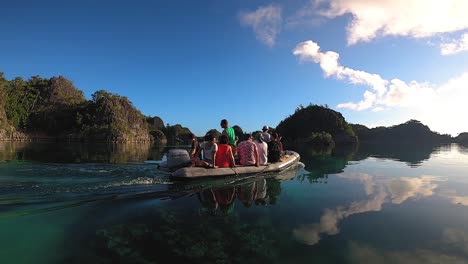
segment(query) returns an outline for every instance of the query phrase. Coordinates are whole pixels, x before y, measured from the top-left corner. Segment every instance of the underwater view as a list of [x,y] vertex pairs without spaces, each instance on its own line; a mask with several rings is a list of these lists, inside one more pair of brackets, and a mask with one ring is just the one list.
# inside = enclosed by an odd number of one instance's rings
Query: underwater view
[[468,263],[468,147],[456,144],[433,146],[379,146],[373,145],[318,151],[305,146],[295,149],[301,156],[301,164],[285,172],[187,181],[172,181],[167,172],[158,170],[156,165],[161,161],[168,148],[146,144],[108,144],[0,142],[0,263],[318,263]]

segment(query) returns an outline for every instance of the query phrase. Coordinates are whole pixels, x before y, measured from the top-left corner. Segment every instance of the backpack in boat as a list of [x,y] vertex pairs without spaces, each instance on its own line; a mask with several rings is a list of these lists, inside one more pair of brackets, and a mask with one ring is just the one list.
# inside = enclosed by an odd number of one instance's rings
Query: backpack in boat
[[268,143],[268,162],[270,162],[272,163],[280,161],[281,148],[279,142],[274,140],[269,142]]

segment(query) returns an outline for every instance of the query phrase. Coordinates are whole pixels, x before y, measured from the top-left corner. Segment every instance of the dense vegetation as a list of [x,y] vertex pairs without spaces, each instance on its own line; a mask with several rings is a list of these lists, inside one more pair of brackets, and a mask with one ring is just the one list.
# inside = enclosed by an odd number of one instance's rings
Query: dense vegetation
[[[166,126],[160,117],[147,117],[134,107],[127,97],[110,93],[104,90],[100,90],[94,93],[91,100],[86,100],[82,91],[76,88],[71,81],[61,76],[48,79],[35,76],[26,81],[19,77],[9,81],[5,79],[3,73],[0,73],[0,140],[15,140],[50,139],[77,141],[106,141],[117,142],[140,141],[153,141],[171,144],[187,144],[191,130],[179,124]],[[236,134],[243,134],[242,129],[238,126],[234,126]],[[214,129],[216,137],[221,133]]]
[[167,138],[165,134],[164,133],[165,128],[163,120],[159,117],[155,116],[156,117],[148,117],[147,116],[146,121],[148,124],[149,132],[150,134],[156,142],[167,143]]
[[455,138],[455,142],[462,144],[468,144],[468,133],[464,132],[466,133],[461,133]]
[[76,121],[80,134],[89,139],[102,141],[101,140],[125,142],[128,141],[149,141],[150,139],[146,118],[138,110],[134,108],[131,102],[125,97],[109,93],[103,90],[93,93],[91,101],[87,101],[79,110],[76,114]]
[[[8,126],[8,122],[5,110],[6,94],[6,90],[8,85],[8,81],[4,78],[3,73],[0,72],[0,130],[5,130]],[[1,138],[1,134],[0,136]]]
[[[125,97],[102,90],[95,92],[90,100],[86,100],[82,91],[76,88],[71,81],[63,77],[44,78],[34,76],[27,80],[18,77],[8,81],[0,71],[0,140],[16,140],[49,139],[76,141],[110,141],[114,142],[145,141],[156,141],[161,143],[176,144],[188,144],[191,130],[179,124],[173,125],[165,125],[162,119],[156,116],[150,117],[145,116]],[[349,125],[340,113],[325,106],[311,104],[307,107],[299,106],[292,115],[281,121],[276,128],[271,128],[270,132],[276,131],[283,136],[283,143],[298,143],[321,147],[331,147],[337,144],[363,142],[442,143],[449,142],[468,143],[468,133],[462,133],[456,138],[434,132],[417,120],[411,120],[403,124],[390,127],[379,127],[370,129],[362,125]],[[239,140],[243,140],[245,133],[239,125],[232,126]],[[210,129],[206,131],[216,137],[221,134],[217,129]]]
[[397,143],[395,142],[404,143],[448,143],[452,141],[452,138],[448,135],[444,135],[431,131],[427,126],[416,120],[410,120],[405,123],[389,127],[378,127],[370,129],[362,125],[351,125],[356,134],[361,142],[376,142]]
[[[357,140],[351,127],[340,113],[327,107],[311,104],[306,107],[301,106],[296,109],[294,114],[291,115],[284,120],[280,122],[276,129],[277,132],[283,135],[283,139],[289,142],[307,142],[315,144],[322,144],[327,145],[333,142],[340,143],[356,143]],[[329,139],[331,135],[332,140]]]
[[[18,77],[8,82],[0,72],[0,136],[4,139],[56,139],[79,140],[118,141],[149,141],[151,138],[148,132],[148,125],[144,117],[132,104],[127,98],[100,90],[92,95],[92,100],[86,100],[82,91],[75,88],[72,82],[61,76],[48,79],[35,76],[26,81]],[[17,137],[18,133],[23,136]]]

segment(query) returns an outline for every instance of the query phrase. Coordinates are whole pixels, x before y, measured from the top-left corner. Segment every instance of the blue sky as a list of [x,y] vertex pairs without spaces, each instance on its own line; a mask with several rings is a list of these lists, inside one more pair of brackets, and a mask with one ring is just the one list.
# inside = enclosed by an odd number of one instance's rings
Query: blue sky
[[250,132],[258,130],[265,124],[275,127],[282,120],[293,113],[299,105],[324,104],[342,113],[348,122],[364,124],[370,127],[395,125],[411,119],[418,119],[437,132],[455,135],[468,130],[466,115],[468,111],[468,30],[468,2],[464,0],[433,1],[419,0],[396,1],[392,0],[315,0],[263,1],[9,1],[2,4],[0,54],[0,70],[10,79],[19,76],[26,78],[35,75],[48,78],[61,75],[66,77],[89,98],[96,91],[102,89],[128,97],[143,114],[161,117],[165,123],[184,125],[200,136],[213,127],[219,129],[219,121],[224,118]]

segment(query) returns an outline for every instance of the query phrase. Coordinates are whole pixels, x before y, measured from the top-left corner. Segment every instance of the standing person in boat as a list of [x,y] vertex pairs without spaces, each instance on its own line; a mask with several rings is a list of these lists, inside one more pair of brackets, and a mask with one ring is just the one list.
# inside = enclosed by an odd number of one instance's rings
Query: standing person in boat
[[191,158],[199,158],[200,148],[200,144],[197,139],[195,135],[192,132],[191,134],[190,132],[189,137],[191,141],[191,148],[190,153],[189,153]]
[[268,161],[268,146],[266,142],[264,141],[263,134],[261,133],[257,133],[256,135],[255,133],[255,138],[254,143],[256,144],[259,158],[259,165],[267,165]]
[[206,134],[204,138],[205,141],[201,143],[200,148],[201,151],[203,155],[203,161],[208,162],[209,166],[214,167],[216,166],[215,161],[216,154],[218,150],[218,147],[212,134]]
[[264,125],[262,129],[262,133],[264,140],[266,143],[270,142],[271,138],[271,136],[269,132],[269,126],[265,125]]
[[252,134],[247,134],[245,140],[239,143],[237,150],[237,152],[240,162],[241,165],[248,166],[259,166],[259,157],[258,153],[257,146],[253,141],[253,139]]
[[222,135],[226,135],[228,138],[228,144],[232,147],[233,155],[236,155],[237,141],[237,140],[234,129],[231,127],[229,125],[228,121],[225,119],[223,119],[222,121],[221,119],[220,126],[223,128]]
[[219,139],[218,148],[218,150],[214,158],[216,166],[213,168],[220,168],[235,167],[235,163],[234,156],[231,146],[228,143],[228,139],[227,135],[221,135]]

